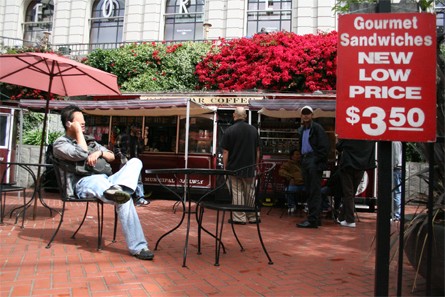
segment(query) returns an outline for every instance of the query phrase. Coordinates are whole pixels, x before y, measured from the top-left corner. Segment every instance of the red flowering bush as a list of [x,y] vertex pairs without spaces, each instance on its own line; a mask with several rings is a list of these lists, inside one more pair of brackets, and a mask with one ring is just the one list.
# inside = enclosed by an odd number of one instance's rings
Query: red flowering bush
[[214,47],[196,68],[196,72],[199,82],[198,88],[210,90],[234,90],[232,91],[262,89],[266,90],[304,92],[312,92],[316,90],[335,90],[336,75],[337,32],[333,32],[315,35],[311,34],[303,35],[287,32],[277,32],[269,34],[257,34],[250,38],[245,38],[230,40],[221,40],[220,44]]

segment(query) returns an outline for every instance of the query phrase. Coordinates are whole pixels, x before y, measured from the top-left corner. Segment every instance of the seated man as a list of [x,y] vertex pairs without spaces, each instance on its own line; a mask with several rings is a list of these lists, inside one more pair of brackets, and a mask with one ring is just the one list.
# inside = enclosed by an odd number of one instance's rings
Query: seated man
[[[121,223],[123,233],[130,253],[140,260],[152,260],[155,256],[149,249],[134,205],[130,198],[137,186],[138,179],[142,168],[142,163],[138,158],[133,158],[117,172],[108,177],[106,174],[95,174],[87,176],[82,176],[69,172],[67,174],[67,190],[69,195],[75,192],[80,199],[85,198],[96,198],[101,200],[106,203],[115,204],[118,216]],[[86,160],[87,164],[94,167],[98,159],[103,157],[108,163],[115,159],[114,153],[99,144],[95,143],[95,150],[89,151],[84,135],[85,127],[85,122],[83,114],[80,108],[74,105],[70,105],[61,110],[61,119],[65,129],[65,135],[58,138],[53,145],[53,153],[56,158],[74,166],[75,162]]]
[[288,182],[286,189],[286,196],[288,207],[288,213],[293,214],[296,209],[296,204],[295,193],[298,193],[304,191],[304,183],[300,166],[299,164],[301,156],[297,149],[293,149],[290,153],[290,160],[282,164],[279,170],[279,175],[285,178]]

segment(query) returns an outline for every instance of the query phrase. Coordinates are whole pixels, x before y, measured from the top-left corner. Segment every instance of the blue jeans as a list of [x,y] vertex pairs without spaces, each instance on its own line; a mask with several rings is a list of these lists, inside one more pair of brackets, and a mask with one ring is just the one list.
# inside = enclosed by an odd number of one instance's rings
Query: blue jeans
[[[133,191],[137,188],[138,179],[142,168],[142,163],[138,158],[133,158],[126,163],[119,171],[108,177],[107,175],[103,174],[87,176],[78,181],[76,185],[76,192],[79,198],[90,198],[94,197],[108,204],[115,204],[115,202],[106,199],[102,193],[113,185],[125,186]],[[116,208],[119,220],[121,224],[123,233],[129,250],[132,255],[137,254],[142,248],[149,248],[145,238],[143,230],[134,205],[131,199],[123,204],[116,204]]]
[[136,202],[139,198],[144,198],[145,194],[144,193],[144,187],[141,179],[141,175],[139,175],[137,186],[136,188],[133,196],[134,196]]
[[303,185],[290,185],[286,187],[286,193],[285,195],[287,200],[288,208],[295,208],[296,206],[296,194],[305,190]]
[[393,218],[396,219],[400,219],[401,199],[401,177],[402,173],[401,169],[397,168],[393,168],[393,183],[394,187],[393,194]]

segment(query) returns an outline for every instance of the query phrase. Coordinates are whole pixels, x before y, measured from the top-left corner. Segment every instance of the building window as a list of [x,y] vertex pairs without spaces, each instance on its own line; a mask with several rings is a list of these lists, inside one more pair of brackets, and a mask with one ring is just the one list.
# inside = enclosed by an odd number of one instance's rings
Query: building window
[[203,40],[203,21],[205,0],[168,0],[166,6],[164,39],[168,41],[195,40]]
[[25,46],[33,46],[40,42],[44,37],[44,32],[52,32],[52,25],[54,8],[53,1],[43,0],[33,0],[28,6],[27,11],[26,9],[25,23],[23,23],[24,30],[24,34]]
[[[97,0],[94,2],[91,20],[90,43],[94,44],[103,43],[110,43],[111,45],[106,47],[115,48],[122,40],[123,25],[124,19],[125,4],[123,0]],[[93,49],[100,46],[93,46]]]
[[292,0],[248,0],[247,19],[247,36],[251,36],[257,33],[263,33],[279,31],[291,31],[291,16]]

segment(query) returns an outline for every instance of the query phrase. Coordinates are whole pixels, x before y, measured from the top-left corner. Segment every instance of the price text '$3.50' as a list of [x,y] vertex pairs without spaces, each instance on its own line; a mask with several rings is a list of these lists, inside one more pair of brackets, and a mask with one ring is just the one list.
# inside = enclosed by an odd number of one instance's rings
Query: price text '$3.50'
[[[346,120],[349,124],[354,125],[360,122],[362,117],[371,119],[371,124],[363,123],[362,128],[363,132],[371,136],[379,136],[386,132],[386,130],[413,131],[423,131],[422,125],[424,124],[425,119],[425,115],[422,109],[416,107],[406,110],[405,107],[392,107],[388,119],[388,121],[386,112],[382,108],[374,106],[368,107],[361,112],[359,108],[355,106],[351,106],[346,109]],[[386,123],[386,119],[388,123]]]

